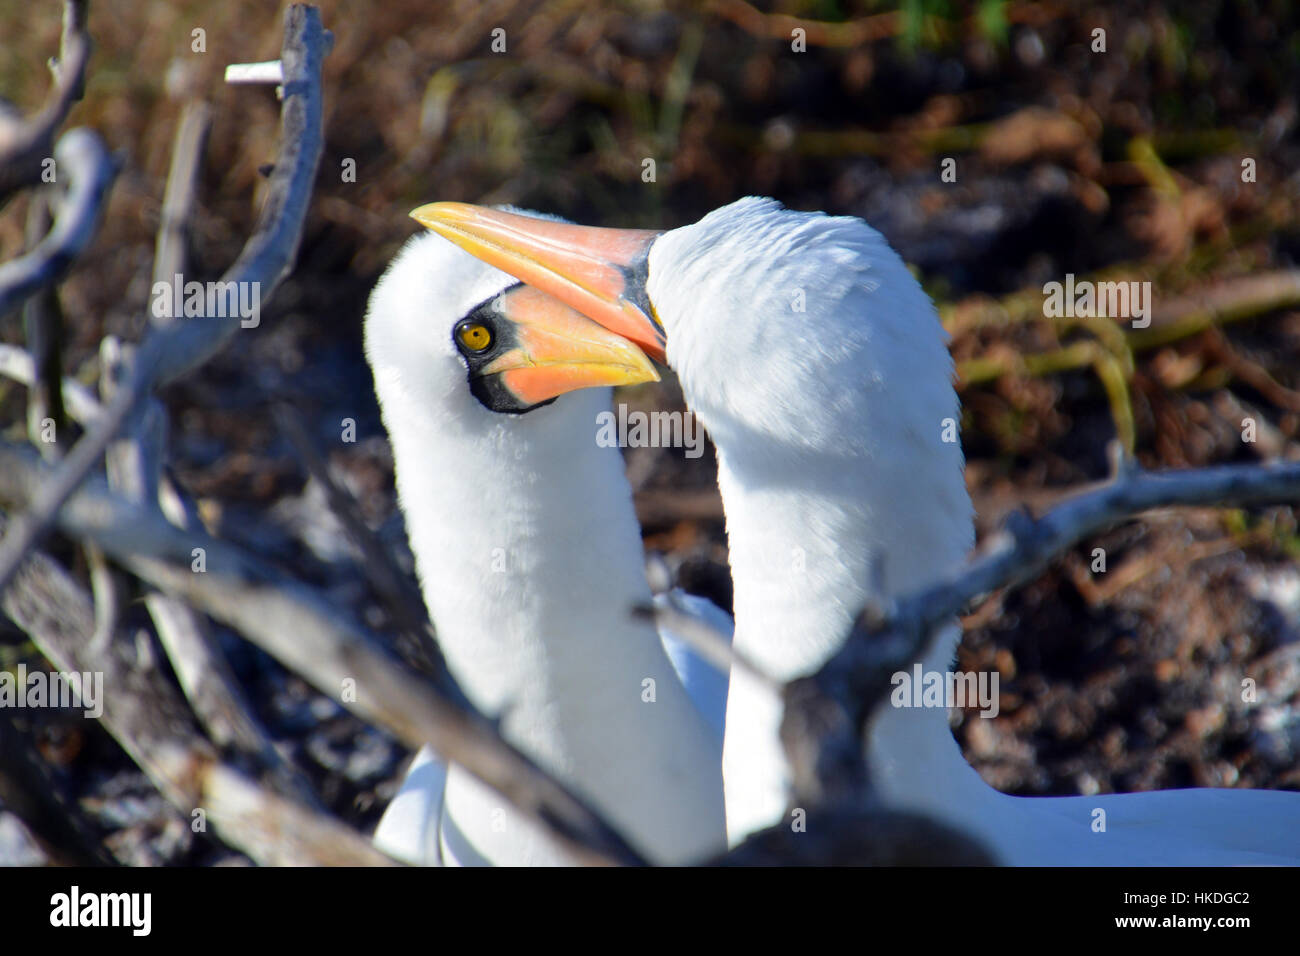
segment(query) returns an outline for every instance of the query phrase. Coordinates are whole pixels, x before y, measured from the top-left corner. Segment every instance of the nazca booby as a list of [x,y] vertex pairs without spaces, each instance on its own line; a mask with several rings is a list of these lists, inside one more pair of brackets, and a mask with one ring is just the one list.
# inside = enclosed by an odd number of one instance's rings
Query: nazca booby
[[[365,324],[365,347],[394,456],[396,485],[425,600],[448,666],[476,707],[501,717],[504,736],[581,795],[653,863],[684,863],[725,848],[719,738],[688,699],[652,624],[631,619],[630,607],[650,601],[642,545],[620,452],[596,444],[598,413],[610,407],[610,385],[658,379],[641,350],[551,298],[482,263],[436,235],[424,233],[406,244],[372,293]],[[419,754],[375,835],[380,848],[412,863],[560,864],[568,859],[488,788],[454,765],[447,772],[427,748]]]
[[[483,259],[566,302],[673,367],[687,401],[715,442],[733,575],[736,649],[781,682],[815,671],[839,644],[864,604],[919,589],[964,558],[973,541],[973,511],[963,480],[963,451],[953,436],[960,417],[944,330],[928,297],[884,238],[860,219],[787,210],[774,200],[750,197],[720,208],[691,225],[661,233],[541,222],[461,203],[434,203],[413,211],[413,218]],[[1203,789],[1060,798],[1011,797],[994,790],[966,763],[948,725],[946,708],[888,708],[873,722],[867,746],[874,779],[888,803],[966,829],[1008,864],[1212,864],[1300,862],[1300,792]],[[788,804],[788,771],[777,733],[781,712],[772,695],[743,671],[733,671],[727,707],[723,773],[731,842],[780,821]],[[922,665],[927,672],[949,672],[961,634],[955,623],[936,639]]]

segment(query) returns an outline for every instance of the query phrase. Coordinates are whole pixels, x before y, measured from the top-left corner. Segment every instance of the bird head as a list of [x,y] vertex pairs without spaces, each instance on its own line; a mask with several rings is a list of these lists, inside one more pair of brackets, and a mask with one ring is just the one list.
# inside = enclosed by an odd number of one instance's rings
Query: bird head
[[442,201],[412,211],[414,219],[485,261],[537,288],[640,346],[649,356],[672,365],[690,404],[720,446],[782,445],[839,451],[864,442],[864,425],[894,422],[938,434],[935,422],[954,413],[955,402],[945,336],[929,298],[882,236],[859,219],[791,211],[772,199],[748,197],[713,211],[694,224],[665,232],[600,228],[530,218],[508,211]]
[[366,322],[366,346],[373,368],[398,377],[432,401],[470,406],[471,401],[490,413],[525,413],[576,389],[653,381],[660,376],[638,346],[547,294],[485,264],[438,236],[426,233],[406,243],[372,294]]

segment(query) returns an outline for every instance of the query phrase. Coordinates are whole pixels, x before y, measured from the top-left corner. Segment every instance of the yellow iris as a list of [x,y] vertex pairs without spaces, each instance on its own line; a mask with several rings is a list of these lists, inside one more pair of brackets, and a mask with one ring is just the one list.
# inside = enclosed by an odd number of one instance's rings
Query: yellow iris
[[480,352],[490,347],[492,343],[492,335],[487,326],[479,323],[466,323],[457,329],[456,334],[458,342],[465,348],[471,351]]

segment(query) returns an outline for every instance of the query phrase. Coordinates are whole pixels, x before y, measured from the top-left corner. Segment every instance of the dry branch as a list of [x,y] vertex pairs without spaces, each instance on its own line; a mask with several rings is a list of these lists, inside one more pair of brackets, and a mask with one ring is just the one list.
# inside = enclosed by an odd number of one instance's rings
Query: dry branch
[[116,172],[116,168],[97,134],[79,127],[63,134],[54,150],[56,175],[64,177],[69,186],[51,231],[29,254],[0,265],[0,318],[34,294],[57,281],[92,239],[107,192]]
[[[23,307],[23,321],[25,341],[32,357],[35,379],[29,391],[27,420],[29,438],[48,460],[57,460],[62,451],[56,442],[43,441],[48,419],[56,431],[62,430],[66,422],[66,410],[63,405],[60,383],[62,376],[62,313],[54,285],[47,285],[27,300]],[[29,204],[26,229],[27,250],[35,249],[45,237],[51,225],[48,193],[37,193]]]
[[[168,655],[181,686],[203,728],[219,747],[236,747],[251,758],[283,794],[290,795],[309,807],[320,809],[319,800],[305,778],[279,754],[245,702],[235,680],[199,614],[174,598],[152,591],[144,597],[162,646]],[[145,509],[157,508],[166,436],[166,412],[155,397],[147,396],[127,434],[110,444],[106,457],[109,488]],[[101,341],[101,390],[109,400],[129,367],[131,349],[110,336]],[[111,639],[112,629],[102,624],[101,588],[96,587],[97,638]],[[87,542],[92,570],[105,562],[98,547]]]
[[[354,865],[372,865],[387,862],[362,837],[315,810],[286,801],[221,762],[211,744],[196,731],[183,702],[157,668],[142,665],[135,659],[132,642],[116,641],[97,648],[91,638],[95,625],[90,599],[66,571],[44,555],[36,554],[25,564],[3,600],[3,610],[31,636],[46,657],[64,673],[98,673],[103,675],[102,718],[106,728],[187,821],[200,808],[223,840],[261,863],[308,865],[345,862]],[[332,834],[330,840],[315,846],[303,844],[296,836],[305,830]],[[246,818],[264,813],[264,825],[250,830]],[[183,761],[176,758],[178,748],[189,756]],[[240,812],[227,812],[232,803]]]
[[281,794],[289,795],[301,803],[318,810],[324,809],[306,778],[281,756],[245,701],[234,675],[214,644],[202,618],[184,603],[155,591],[146,597],[145,602],[181,686],[203,727],[219,747],[233,747],[253,757]]
[[[253,285],[260,289],[260,301],[265,302],[293,264],[322,146],[320,77],[322,60],[328,45],[317,8],[294,4],[286,12],[282,56],[284,76],[280,151],[254,233],[221,282]],[[6,588],[26,553],[39,542],[60,508],[82,482],[150,390],[202,364],[223,347],[241,326],[239,316],[204,316],[154,330],[141,346],[127,384],[118,391],[99,426],[77,443],[27,513],[14,520],[0,547],[0,594]]]
[[266,865],[283,866],[303,865],[322,866],[387,866],[393,864],[355,832],[326,814],[306,811],[302,806],[262,788],[229,766],[178,743],[166,743],[154,755],[155,765],[172,777],[192,782],[196,791],[196,806],[201,806],[223,835],[238,834],[242,845],[258,848],[260,852],[253,857]]
[[82,95],[86,67],[90,57],[91,43],[86,27],[88,17],[86,0],[65,0],[59,58],[50,61],[55,85],[45,106],[32,118],[0,117],[0,201],[16,190],[40,182],[43,162],[50,155],[55,131],[61,126],[72,106]]
[[671,591],[664,593],[655,603],[634,605],[631,612],[635,618],[653,623],[657,629],[669,631],[692,649],[712,667],[726,674],[733,669],[742,670],[772,693],[780,693],[781,685],[754,661],[736,649],[728,636],[720,632],[704,619],[681,608]]
[[278,405],[275,409],[276,420],[291,442],[312,478],[322,486],[329,506],[360,553],[366,576],[384,602],[400,632],[398,648],[404,659],[428,675],[443,673],[445,666],[433,627],[419,592],[409,584],[378,537],[365,523],[354,500],[336,484],[301,420],[288,405]]
[[210,123],[211,110],[205,102],[195,100],[185,106],[175,137],[156,242],[153,282],[173,282],[175,275],[184,272],[185,260],[186,227],[193,203],[198,173]]
[[[73,419],[85,426],[92,426],[103,412],[92,391],[74,380],[64,378],[60,386],[65,406]],[[35,362],[26,351],[19,347],[0,343],[0,375],[30,387],[35,383]]]
[[[241,694],[236,680],[199,614],[181,602],[155,591],[147,594],[144,600],[182,688],[202,726],[219,747],[235,747],[251,758],[280,792],[315,810],[324,809],[307,780],[277,751]],[[166,413],[158,399],[148,395],[128,435],[115,441],[108,450],[106,461],[110,489],[149,511],[158,507],[161,470],[166,438]],[[128,368],[130,350],[119,345],[114,337],[106,337],[101,344],[102,387],[106,397],[111,397],[121,373]],[[100,589],[96,588],[96,619],[102,619]],[[103,623],[97,623],[97,635],[112,636]],[[86,544],[88,555],[102,554],[96,545]]]

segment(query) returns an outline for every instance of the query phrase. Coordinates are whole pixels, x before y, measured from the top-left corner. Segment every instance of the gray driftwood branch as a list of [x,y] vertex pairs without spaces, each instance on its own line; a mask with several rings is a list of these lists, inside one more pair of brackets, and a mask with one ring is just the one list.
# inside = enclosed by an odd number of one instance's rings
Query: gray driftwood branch
[[[87,427],[94,425],[102,414],[101,406],[92,391],[73,379],[62,378],[61,387],[64,404],[73,419]],[[0,342],[0,375],[30,387],[36,382],[35,364],[31,356],[22,348]]]
[[87,0],[65,0],[59,56],[51,61],[54,86],[45,105],[29,119],[18,115],[0,117],[0,201],[16,190],[40,182],[44,160],[50,157],[55,132],[62,125],[73,105],[82,95],[85,73],[92,47],[87,28]]
[[[280,794],[318,811],[325,809],[307,779],[275,747],[246,700],[203,616],[181,601],[150,588],[143,599],[181,687],[204,730],[219,747],[235,747],[254,761]],[[204,102],[195,100],[186,105],[175,136],[155,252],[154,281],[172,283],[185,269],[185,226],[190,216],[211,111]],[[168,414],[157,397],[146,396],[124,433],[108,447],[106,459],[109,488],[146,509],[159,505]],[[134,349],[108,337],[101,344],[101,390],[109,400],[129,371]],[[87,545],[88,554],[98,553],[96,546]],[[184,519],[172,522],[186,527]]]
[[186,105],[175,135],[156,242],[153,276],[154,282],[173,282],[175,275],[183,272],[186,258],[186,228],[191,213],[202,156],[211,120],[211,108],[202,100],[193,100]]
[[[329,43],[316,8],[295,4],[286,11],[282,58],[284,73],[280,150],[254,233],[221,282],[256,286],[263,304],[290,269],[296,254],[322,146],[320,68]],[[0,595],[4,591],[27,552],[38,543],[58,511],[103,456],[106,449],[151,390],[208,361],[241,327],[239,315],[196,317],[153,330],[140,347],[128,378],[107,408],[99,425],[76,444],[26,513],[15,519],[0,546]]]
[[27,254],[0,266],[0,317],[6,314],[36,292],[56,282],[72,264],[93,238],[108,189],[116,173],[116,166],[96,133],[78,127],[62,135],[54,151],[56,176],[63,177],[69,188],[59,207],[53,226],[45,238]]
[[[179,683],[206,733],[221,748],[234,746],[251,759],[279,793],[319,812],[324,809],[307,780],[278,752],[249,707],[202,616],[183,602],[148,588],[143,600],[154,622],[160,642],[171,661]],[[166,412],[157,398],[148,395],[129,431],[110,445],[106,458],[108,484],[112,491],[147,510],[158,509],[161,468],[166,446]],[[122,371],[128,368],[131,349],[110,336],[101,341],[101,387],[106,397],[112,396]],[[101,609],[115,589],[106,585],[94,588],[97,632],[106,644],[116,631],[114,615]],[[92,570],[107,564],[98,546],[86,543]],[[104,566],[101,576],[111,580],[111,572]]]
[[[225,764],[208,741],[194,727],[185,704],[159,669],[136,659],[135,642],[119,640],[98,644],[91,638],[96,625],[91,599],[66,570],[40,552],[24,563],[12,588],[3,596],[3,611],[36,641],[43,654],[64,673],[102,674],[102,718],[106,728],[190,825],[198,810],[225,842],[265,865],[376,865],[386,860],[354,831],[311,806],[292,801]],[[303,840],[302,833],[314,834],[319,840]]]

